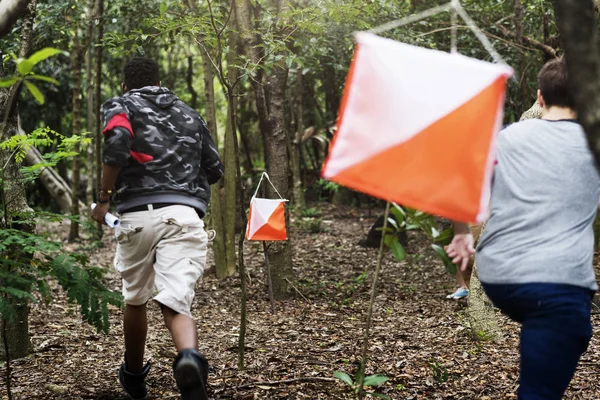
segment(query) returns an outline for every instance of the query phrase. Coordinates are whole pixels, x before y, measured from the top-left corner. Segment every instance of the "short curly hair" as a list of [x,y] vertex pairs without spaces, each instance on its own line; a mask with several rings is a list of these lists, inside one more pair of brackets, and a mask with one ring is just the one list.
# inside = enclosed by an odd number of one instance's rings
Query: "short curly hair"
[[155,86],[159,84],[160,80],[160,75],[158,63],[151,59],[142,57],[136,57],[127,63],[123,70],[124,82],[128,90],[137,89],[147,86]]

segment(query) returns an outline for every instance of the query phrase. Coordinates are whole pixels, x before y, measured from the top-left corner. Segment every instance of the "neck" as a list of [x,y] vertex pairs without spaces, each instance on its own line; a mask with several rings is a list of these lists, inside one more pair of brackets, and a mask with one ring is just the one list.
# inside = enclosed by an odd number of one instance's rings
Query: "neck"
[[549,107],[544,107],[543,109],[541,118],[545,120],[555,121],[558,120],[573,119],[577,119],[577,115],[575,111],[570,108],[564,107],[551,106]]

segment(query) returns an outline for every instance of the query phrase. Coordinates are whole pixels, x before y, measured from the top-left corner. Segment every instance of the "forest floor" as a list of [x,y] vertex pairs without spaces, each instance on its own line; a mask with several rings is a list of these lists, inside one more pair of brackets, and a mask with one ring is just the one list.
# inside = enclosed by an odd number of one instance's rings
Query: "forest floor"
[[[198,323],[200,349],[211,363],[210,390],[212,399],[352,399],[352,391],[332,375],[336,371],[355,373],[360,353],[372,271],[376,261],[377,249],[367,249],[357,246],[377,216],[364,209],[314,204],[323,214],[314,221],[295,220],[291,227],[297,290],[303,294],[292,300],[277,302],[275,315],[270,313],[263,268],[261,243],[246,242],[245,259],[249,265],[248,318],[246,369],[240,373],[237,368],[237,347],[240,303],[239,278],[217,280],[214,274],[206,276],[198,285],[192,312]],[[500,343],[473,340],[465,313],[466,302],[449,301],[444,297],[454,290],[454,278],[448,275],[423,238],[416,236],[409,242],[407,259],[399,264],[388,253],[384,260],[374,314],[367,374],[382,374],[390,379],[376,390],[395,399],[515,399],[518,382],[518,326],[498,314],[505,336]],[[125,399],[116,377],[123,356],[121,310],[113,307],[110,312],[111,329],[108,335],[100,334],[81,321],[75,306],[68,304],[64,295],[60,292],[51,304],[38,303],[31,306],[30,333],[34,352],[29,357],[13,362],[12,386],[15,399]],[[147,381],[152,399],[178,399],[172,372],[174,350],[157,306],[149,306],[149,328],[147,357],[153,365]],[[567,392],[566,399],[600,399],[600,317],[594,316],[594,337]],[[115,241],[106,228],[105,247],[89,251],[94,263],[107,267],[107,285],[120,291],[120,281],[112,268]],[[67,225],[55,230],[66,237]],[[2,385],[0,398],[7,399],[6,391]],[[83,242],[72,246],[83,248],[87,244]],[[3,363],[0,376],[6,374]]]

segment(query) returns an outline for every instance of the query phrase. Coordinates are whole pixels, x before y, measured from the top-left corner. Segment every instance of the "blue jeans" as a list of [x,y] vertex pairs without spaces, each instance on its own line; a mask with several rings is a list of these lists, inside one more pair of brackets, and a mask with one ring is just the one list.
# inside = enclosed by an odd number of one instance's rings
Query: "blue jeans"
[[520,348],[521,364],[518,400],[560,400],[565,392],[574,374],[581,354],[585,352],[592,335],[591,316],[591,302],[594,294],[591,290],[571,285],[547,283],[507,284],[488,284],[482,283],[484,290],[494,305],[513,320],[522,324]]

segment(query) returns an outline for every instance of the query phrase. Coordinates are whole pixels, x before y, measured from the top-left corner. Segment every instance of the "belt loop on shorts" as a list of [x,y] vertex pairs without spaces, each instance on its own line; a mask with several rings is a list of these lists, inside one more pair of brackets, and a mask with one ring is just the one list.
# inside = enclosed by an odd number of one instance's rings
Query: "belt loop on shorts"
[[149,211],[151,214],[152,216],[153,212],[154,208],[153,209],[153,204],[148,204],[147,206]]

